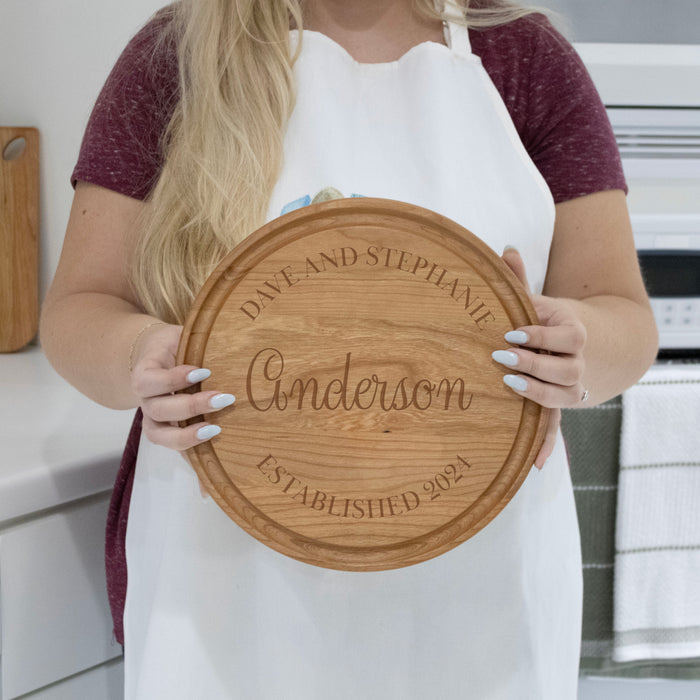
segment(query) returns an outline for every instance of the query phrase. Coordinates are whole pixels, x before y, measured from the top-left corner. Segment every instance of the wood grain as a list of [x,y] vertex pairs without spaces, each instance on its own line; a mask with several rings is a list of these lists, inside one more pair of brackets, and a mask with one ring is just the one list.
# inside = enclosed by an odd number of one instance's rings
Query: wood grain
[[[0,127],[0,352],[13,352],[19,350],[32,340],[37,333],[39,306],[38,294],[39,216],[39,134],[35,128]],[[25,149],[18,157],[10,159],[5,158],[7,145],[17,138],[25,138]]]
[[523,482],[543,439],[547,410],[512,393],[502,384],[503,369],[492,360],[491,351],[504,347],[503,333],[537,319],[522,285],[494,252],[473,234],[434,212],[390,200],[356,198],[313,205],[281,217],[254,233],[225,259],[202,288],[183,331],[178,360],[213,370],[204,386],[224,389],[238,396],[235,405],[208,417],[223,427],[220,436],[189,451],[190,460],[207,488],[226,513],[250,534],[280,552],[317,566],[366,572],[405,566],[439,555],[474,535],[502,510]]

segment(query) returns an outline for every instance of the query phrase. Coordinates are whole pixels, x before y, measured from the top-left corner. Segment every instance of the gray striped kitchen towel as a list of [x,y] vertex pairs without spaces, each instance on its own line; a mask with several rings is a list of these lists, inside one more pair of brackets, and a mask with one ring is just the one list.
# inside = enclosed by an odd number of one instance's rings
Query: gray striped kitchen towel
[[639,678],[700,679],[700,659],[664,660],[646,660],[622,663],[613,661],[613,605],[615,542],[615,529],[619,467],[620,432],[622,421],[622,401],[620,396],[596,407],[563,411],[562,429],[568,450],[581,534],[584,588],[581,667],[581,675]]
[[623,405],[617,514],[614,603],[614,660],[619,661],[700,657],[700,368],[696,365],[654,365],[638,383],[623,394]]

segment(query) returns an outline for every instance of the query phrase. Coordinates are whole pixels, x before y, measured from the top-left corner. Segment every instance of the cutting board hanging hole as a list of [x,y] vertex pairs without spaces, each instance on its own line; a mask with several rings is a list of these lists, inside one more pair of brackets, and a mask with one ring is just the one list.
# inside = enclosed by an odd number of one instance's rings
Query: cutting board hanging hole
[[24,153],[26,145],[26,139],[23,137],[17,137],[8,142],[3,149],[2,156],[3,160],[8,161],[12,161],[18,159]]

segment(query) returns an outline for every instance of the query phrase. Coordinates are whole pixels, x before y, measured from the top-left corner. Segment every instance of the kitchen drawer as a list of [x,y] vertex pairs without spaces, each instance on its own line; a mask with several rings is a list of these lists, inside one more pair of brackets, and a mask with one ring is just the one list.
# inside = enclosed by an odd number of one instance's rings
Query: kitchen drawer
[[118,658],[85,672],[27,695],[23,696],[21,700],[123,700],[124,694],[123,669],[123,661]]
[[113,641],[104,572],[104,533],[109,494],[104,494],[69,506],[60,512],[21,523],[0,532],[0,563],[1,687],[0,699],[10,700],[98,665],[121,654],[121,647]]

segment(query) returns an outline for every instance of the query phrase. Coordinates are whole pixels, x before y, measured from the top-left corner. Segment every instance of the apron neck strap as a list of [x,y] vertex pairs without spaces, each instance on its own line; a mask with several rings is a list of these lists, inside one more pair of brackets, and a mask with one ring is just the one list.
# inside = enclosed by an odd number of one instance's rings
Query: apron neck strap
[[[456,23],[450,20],[443,20],[443,27],[444,35],[447,46],[455,53],[464,56],[471,56],[471,47],[467,28],[464,24]],[[434,6],[437,12],[444,13],[444,0],[434,0]]]
[[444,21],[444,33],[447,46],[455,53],[462,56],[471,56],[471,49],[467,26],[450,21]]

